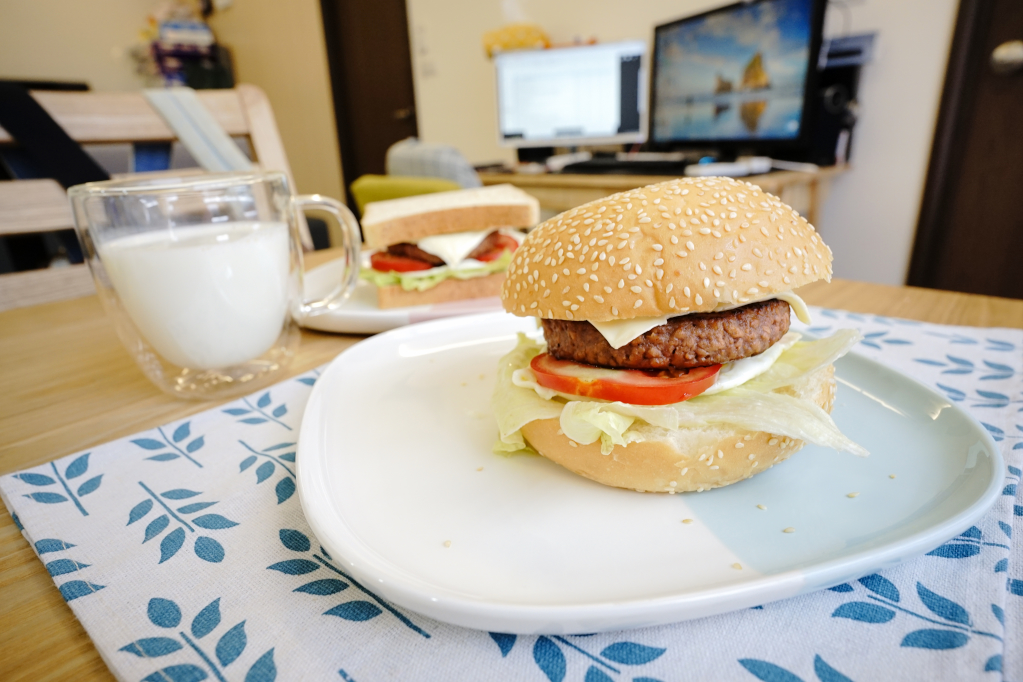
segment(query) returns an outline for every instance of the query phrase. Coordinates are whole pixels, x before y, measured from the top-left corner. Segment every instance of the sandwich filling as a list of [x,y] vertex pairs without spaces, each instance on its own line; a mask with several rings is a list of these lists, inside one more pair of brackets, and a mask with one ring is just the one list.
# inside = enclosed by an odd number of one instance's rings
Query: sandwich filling
[[407,290],[425,291],[448,279],[469,279],[506,271],[512,255],[525,236],[520,232],[511,228],[491,231],[467,232],[427,237],[415,243],[405,242],[391,245],[370,254],[368,267],[362,269],[360,277],[378,286],[398,285]]

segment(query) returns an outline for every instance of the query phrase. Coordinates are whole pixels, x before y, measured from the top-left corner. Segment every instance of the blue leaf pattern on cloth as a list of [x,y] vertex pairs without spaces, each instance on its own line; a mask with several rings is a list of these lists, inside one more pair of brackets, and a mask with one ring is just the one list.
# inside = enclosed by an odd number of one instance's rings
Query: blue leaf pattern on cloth
[[271,400],[270,393],[266,392],[260,397],[257,402],[257,407],[262,408],[266,408],[271,404]]
[[295,482],[290,478],[282,478],[277,484],[275,488],[275,493],[277,497],[277,503],[280,504],[288,500],[294,493],[296,489]]
[[88,470],[89,452],[73,460],[65,470],[65,474],[64,475],[66,479],[72,479],[82,475]]
[[68,543],[58,539],[47,538],[36,541],[35,546],[36,551],[39,555],[56,551],[61,551],[75,547],[76,545]]
[[929,629],[922,629],[906,634],[901,643],[901,647],[910,647],[941,650],[963,647],[968,641],[968,636],[960,631]]
[[340,580],[334,579],[323,579],[307,583],[293,590],[295,592],[299,592],[317,595],[328,595],[337,593],[347,588],[348,584]]
[[989,658],[985,664],[984,671],[987,672],[1002,672],[1002,655],[998,654]]
[[131,653],[139,657],[151,658],[167,655],[183,648],[181,644],[173,639],[165,637],[142,638],[121,648],[120,651]]
[[180,550],[185,538],[185,531],[181,528],[177,528],[162,539],[160,547],[161,557],[159,563],[163,563],[171,558]]
[[159,627],[168,628],[175,628],[180,624],[182,615],[180,609],[174,601],[161,598],[152,598],[149,602],[147,608],[147,616],[151,622]]
[[489,635],[497,645],[501,651],[502,657],[506,657],[513,647],[518,635],[510,634],[489,632]]
[[82,580],[73,580],[60,585],[59,590],[65,601],[71,601],[77,598],[92,594],[106,587]]
[[173,432],[172,439],[174,443],[179,443],[190,436],[190,422],[187,421],[182,424]]
[[194,548],[197,556],[201,559],[210,563],[218,563],[224,560],[225,552],[223,546],[215,539],[204,536],[201,536],[196,539]]
[[279,534],[280,542],[288,549],[298,552],[308,552],[311,548],[311,543],[308,537],[299,531],[292,529],[280,529]]
[[562,651],[555,643],[545,636],[539,636],[533,647],[533,657],[536,664],[546,676],[550,682],[560,682],[564,679],[567,667],[565,657]]
[[142,518],[151,511],[154,503],[152,499],[147,498],[133,507],[129,514],[129,519],[126,525],[130,525]]
[[972,557],[980,553],[981,549],[977,544],[949,542],[928,553],[928,556],[938,556],[938,557],[959,559]]
[[991,604],[991,608],[993,613],[999,622],[1004,626],[1004,612],[1002,608],[995,604]]
[[87,495],[99,488],[100,486],[103,474],[101,474],[86,481],[78,488],[76,492],[79,497]]
[[162,442],[149,438],[141,438],[130,441],[133,443],[147,450],[156,450],[163,449],[166,445]]
[[247,456],[240,464],[240,472],[243,472],[248,469],[251,465],[255,463],[257,459],[255,456]]
[[326,615],[336,616],[349,621],[363,621],[371,619],[383,613],[377,606],[367,601],[360,601],[362,600],[343,603],[330,609],[323,614]]
[[48,492],[38,492],[25,495],[24,497],[29,498],[41,503],[50,504],[55,504],[68,501],[68,498],[61,494]]
[[215,651],[218,661],[224,666],[228,666],[240,656],[247,644],[247,638],[244,627],[246,621],[242,621],[234,626],[223,635],[217,643]]
[[197,666],[190,664],[184,664],[166,667],[142,679],[142,682],[198,682],[207,678],[206,672]]
[[667,649],[646,646],[628,641],[624,642],[617,642],[608,646],[601,651],[601,656],[618,663],[629,665],[641,665],[651,662],[663,654]]
[[884,623],[892,620],[895,616],[895,611],[879,605],[866,602],[850,602],[840,606],[832,613],[832,617],[839,617],[869,623]]
[[191,632],[196,639],[200,639],[214,630],[221,623],[220,604],[220,600],[218,597],[201,610],[193,619],[190,626]]
[[273,648],[258,659],[249,670],[245,677],[244,682],[273,682],[276,677],[276,667],[273,658]]
[[845,593],[854,591],[853,587],[847,583],[844,583],[828,588],[828,590],[841,593]]
[[958,604],[929,590],[920,583],[917,583],[917,590],[921,600],[927,608],[937,615],[947,620],[965,625],[970,625],[970,620],[967,611]]
[[892,582],[878,574],[872,574],[859,579],[859,582],[870,591],[878,595],[897,603],[900,599],[900,592]]
[[750,673],[763,682],[803,682],[802,679],[779,666],[763,660],[746,658],[737,661]]
[[54,484],[57,482],[48,476],[40,474],[30,473],[20,473],[13,476],[31,485],[40,487]]
[[177,459],[181,456],[173,453],[165,453],[145,458],[148,460],[157,461],[169,461]]
[[203,447],[204,443],[204,436],[199,436],[199,437],[189,442],[186,447],[186,451],[191,454],[197,451]]
[[218,503],[214,501],[208,501],[206,502],[198,502],[185,505],[177,509],[178,512],[184,514],[191,514],[200,511]]
[[219,514],[206,514],[195,518],[191,521],[197,526],[212,530],[229,528],[239,525]]
[[70,559],[59,559],[45,564],[45,567],[50,576],[58,576],[77,571],[90,565],[81,563]]
[[587,671],[583,682],[614,682],[613,678],[612,678],[595,666],[590,666]]
[[175,500],[186,499],[201,494],[200,492],[184,489],[173,489],[161,493],[161,497]]
[[302,575],[317,570],[320,566],[315,562],[303,559],[292,559],[276,563],[268,567],[268,570],[273,570],[292,575]]
[[273,462],[268,461],[261,464],[256,471],[257,479],[257,483],[261,483],[271,476],[275,470],[275,466]]
[[816,655],[814,661],[814,669],[815,673],[821,682],[853,682],[850,678],[836,670],[825,662],[820,655]]
[[169,524],[169,517],[165,514],[156,518],[148,524],[145,530],[145,535],[143,543],[147,542],[155,537],[165,530]]

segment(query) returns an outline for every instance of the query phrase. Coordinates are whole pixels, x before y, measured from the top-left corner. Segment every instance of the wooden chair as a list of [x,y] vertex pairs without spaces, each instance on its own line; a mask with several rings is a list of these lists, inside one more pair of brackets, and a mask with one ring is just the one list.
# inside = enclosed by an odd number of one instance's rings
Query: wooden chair
[[[88,144],[174,142],[176,137],[140,92],[125,93],[35,91],[31,94],[76,142]],[[253,161],[263,170],[279,170],[286,173],[293,189],[294,183],[270,104],[264,92],[256,86],[242,84],[233,89],[197,91],[199,99],[225,131],[233,137],[247,137],[255,157]],[[46,232],[72,228],[73,222],[65,190],[53,180],[0,181],[0,235]],[[86,264],[0,275],[0,310],[89,295],[95,292]],[[11,136],[0,126],[0,145],[13,143]]]

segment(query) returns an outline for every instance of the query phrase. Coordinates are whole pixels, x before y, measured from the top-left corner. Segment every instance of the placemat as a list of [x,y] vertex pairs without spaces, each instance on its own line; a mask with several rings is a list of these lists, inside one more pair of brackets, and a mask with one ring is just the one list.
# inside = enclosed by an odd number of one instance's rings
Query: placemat
[[812,333],[825,334],[840,327],[857,327],[866,337],[856,349],[931,386],[973,414],[999,443],[1007,463],[1003,494],[983,521],[925,556],[886,571],[808,595],[724,615],[655,628],[582,636],[520,636],[469,630],[436,622],[386,602],[346,573],[317,542],[303,518],[295,487],[295,442],[304,406],[320,371],[311,372],[225,406],[0,479],[2,499],[115,676],[123,680],[169,681],[222,680],[516,680],[602,682],[610,680],[716,680],[815,681],[1023,679],[1023,554],[1013,536],[1023,533],[1023,503],[1017,490],[1023,464],[1023,330],[951,327],[816,308]]

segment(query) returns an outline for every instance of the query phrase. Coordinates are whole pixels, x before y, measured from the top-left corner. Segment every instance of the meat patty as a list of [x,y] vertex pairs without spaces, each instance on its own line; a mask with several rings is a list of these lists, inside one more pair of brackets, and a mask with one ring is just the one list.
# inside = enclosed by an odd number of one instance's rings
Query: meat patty
[[399,243],[387,247],[387,252],[393,255],[425,262],[433,267],[437,267],[445,264],[444,260],[419,248],[418,246],[410,243]]
[[614,349],[589,322],[544,319],[542,322],[549,352],[556,358],[594,365],[632,369],[690,368],[729,362],[764,352],[789,330],[790,308],[788,302],[772,299],[717,313],[694,313],[670,319],[666,324],[656,327],[619,349]]

